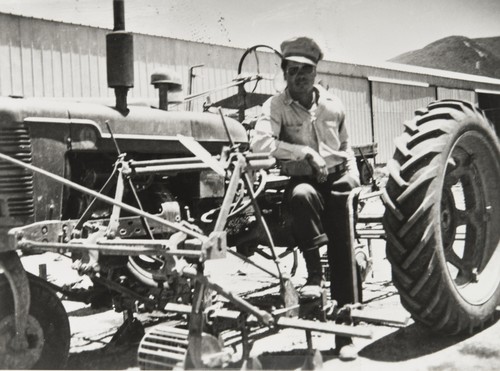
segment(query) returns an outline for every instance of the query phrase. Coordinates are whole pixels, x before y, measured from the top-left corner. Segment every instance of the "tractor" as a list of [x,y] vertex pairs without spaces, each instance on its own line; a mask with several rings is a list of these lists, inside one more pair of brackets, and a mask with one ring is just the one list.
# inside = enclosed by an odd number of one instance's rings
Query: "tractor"
[[[287,178],[278,174],[279,166],[271,155],[248,152],[248,131],[240,122],[222,113],[169,112],[165,103],[172,84],[165,74],[152,77],[161,92],[159,108],[127,103],[127,92],[133,85],[132,35],[124,31],[123,2],[115,0],[115,30],[108,35],[108,85],[115,90],[116,105],[11,97],[0,98],[0,298],[0,368],[62,368],[67,360],[71,337],[69,320],[61,299],[111,306],[127,314],[123,329],[138,325],[133,313],[160,311],[176,319],[159,324],[142,336],[137,356],[140,368],[218,368],[229,364],[234,344],[243,344],[243,367],[251,367],[250,349],[254,340],[288,327],[305,330],[308,342],[308,368],[319,362],[310,333],[316,331],[347,336],[371,337],[370,331],[341,321],[348,308],[338,308],[324,296],[317,303],[302,302],[282,266],[275,246],[288,246],[286,253],[297,254],[289,235],[282,232],[286,223],[281,201]],[[351,286],[357,288],[356,236],[360,223],[367,222],[358,214],[365,198],[380,197],[384,205],[383,227],[393,279],[402,303],[415,320],[442,334],[472,333],[489,324],[500,301],[500,200],[497,193],[500,182],[500,147],[498,137],[488,118],[470,102],[443,99],[417,111],[414,118],[404,124],[404,133],[396,139],[393,159],[388,163],[389,180],[383,189],[370,192],[352,191],[347,202],[352,262]],[[279,293],[265,303],[256,303],[234,293],[204,274],[205,262],[232,255],[252,265],[251,254],[263,248],[275,265],[275,272],[258,266],[276,280]],[[55,252],[69,257],[75,270],[91,279],[93,287],[84,291],[57,286],[24,270],[20,256],[47,251]],[[240,92],[259,76],[237,79]]]

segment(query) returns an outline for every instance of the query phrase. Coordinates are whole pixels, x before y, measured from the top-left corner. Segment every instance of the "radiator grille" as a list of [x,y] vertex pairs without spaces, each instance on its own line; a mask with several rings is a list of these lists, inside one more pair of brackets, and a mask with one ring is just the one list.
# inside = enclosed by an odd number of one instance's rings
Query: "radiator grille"
[[[32,173],[8,162],[0,160],[0,196],[6,203],[6,209],[1,210],[2,216],[18,217],[30,216],[34,215],[33,189],[33,177]],[[0,128],[0,152],[27,163],[32,163],[32,151],[29,131],[26,127],[17,126],[15,127],[6,127]]]

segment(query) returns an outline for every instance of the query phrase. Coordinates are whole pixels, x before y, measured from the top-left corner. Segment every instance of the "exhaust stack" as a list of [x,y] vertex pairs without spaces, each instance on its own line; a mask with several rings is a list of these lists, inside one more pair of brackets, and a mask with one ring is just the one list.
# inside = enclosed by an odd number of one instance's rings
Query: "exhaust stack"
[[113,0],[114,25],[113,32],[106,34],[106,41],[107,67],[107,75],[108,87],[115,89],[116,107],[120,112],[127,112],[127,96],[128,90],[134,86],[134,64],[133,41],[133,35],[125,31],[124,0]]

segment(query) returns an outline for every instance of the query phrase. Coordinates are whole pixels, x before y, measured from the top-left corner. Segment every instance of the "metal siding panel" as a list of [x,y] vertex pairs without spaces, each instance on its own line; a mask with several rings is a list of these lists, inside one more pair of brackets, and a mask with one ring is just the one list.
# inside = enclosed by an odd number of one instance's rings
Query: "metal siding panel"
[[51,48],[44,47],[41,51],[42,55],[42,59],[43,79],[42,83],[44,88],[44,96],[54,96],[54,85],[53,70],[52,55]]
[[32,55],[31,24],[28,20],[23,18],[20,23],[20,46],[21,56],[20,60],[21,64],[22,84],[22,96],[33,96],[34,92],[33,80],[32,71]]
[[[217,82],[216,76],[216,72],[214,68],[207,68],[207,77],[206,84],[207,88],[205,91],[216,86]],[[201,102],[205,100],[207,98],[201,98],[197,99],[197,102]],[[216,100],[213,100],[211,95],[208,95],[212,101],[213,102]]]
[[44,44],[47,42],[44,33],[45,26],[40,20],[31,20],[29,29],[31,42],[31,69],[33,89],[33,96],[46,96],[46,87],[44,83],[44,74],[48,68],[44,68],[42,52]]
[[[195,76],[193,82],[192,90],[191,94],[195,94],[203,92],[208,90],[211,84],[211,69],[205,66],[194,70]],[[191,101],[190,107],[191,105],[191,110],[196,111],[201,111],[203,108],[202,104],[205,98],[198,98]],[[190,94],[187,91],[186,89],[186,94]]]
[[[218,68],[216,77],[217,77],[216,83],[214,87],[217,88],[219,87],[223,84],[231,83],[233,78],[235,77],[235,74],[231,76],[227,76],[230,74],[226,70],[222,68]],[[216,90],[214,96],[215,101],[218,101],[226,97],[234,94],[238,92],[236,88],[230,88],[226,90]]]
[[[283,73],[281,69],[281,60],[275,53],[271,52],[258,52],[259,64],[259,68],[253,71],[253,73],[258,72],[263,78],[257,86],[256,92],[264,94],[276,94],[283,86],[278,85],[276,81],[281,81],[284,79],[282,77]],[[253,85],[251,85],[247,90],[251,91],[253,89]]]
[[132,97],[137,96],[142,96],[146,94],[145,79],[147,74],[146,65],[147,61],[146,52],[146,47],[143,35],[138,35],[134,37],[134,57],[135,61],[134,66],[134,91],[130,93]]
[[160,37],[160,41],[162,45],[161,52],[161,59],[164,64],[170,65],[174,65],[175,63],[175,57],[176,53],[171,39],[161,38]]
[[100,36],[96,38],[98,47],[97,45],[98,50],[97,55],[97,61],[99,77],[99,84],[100,96],[110,97],[112,92],[108,87],[107,82],[106,59],[106,47],[105,34],[108,32],[104,30],[99,30]]
[[98,30],[94,29],[88,29],[89,37],[89,48],[88,52],[89,74],[89,78],[90,90],[89,92],[90,96],[100,96],[100,87],[101,83],[100,79],[99,60]]
[[394,139],[403,133],[403,125],[404,121],[411,119],[414,115],[415,110],[426,105],[435,99],[435,89],[431,87],[419,87],[376,82],[373,82],[372,88],[373,100],[374,128],[375,141],[378,143],[378,151],[377,162],[382,163],[387,163],[394,151]]
[[174,65],[181,65],[185,62],[183,56],[185,55],[186,49],[185,45],[184,44],[181,40],[172,40],[172,50],[173,54],[172,55],[173,59],[172,61]]
[[59,36],[57,36],[54,40],[51,52],[51,59],[53,74],[53,96],[60,97],[64,96],[63,71],[62,63],[63,57],[62,55],[61,44]]
[[[276,89],[274,89],[273,82],[274,81],[267,79],[262,80],[258,82],[257,88],[255,90],[256,93],[267,94],[271,94],[271,95],[276,93]],[[253,82],[249,84],[245,84],[247,85],[246,90],[249,91],[253,91],[254,87],[254,83]]]
[[437,99],[441,100],[442,99],[454,99],[463,100],[475,103],[477,103],[476,94],[474,91],[461,89],[450,89],[441,87],[437,87]]
[[157,70],[155,56],[155,47],[154,43],[156,39],[152,37],[148,37],[144,39],[145,48],[144,50],[146,54],[145,57],[145,72],[143,84],[144,84],[144,93],[143,97],[151,98],[155,96],[154,87],[150,82],[151,76],[153,72]]
[[72,87],[71,96],[78,97],[82,96],[82,69],[80,57],[81,57],[81,50],[80,46],[81,38],[81,31],[77,28],[68,28],[70,51],[71,75]]
[[148,56],[148,82],[147,80],[148,85],[152,85],[150,83],[150,76],[156,71],[160,69],[159,58],[159,52],[158,47],[157,47],[155,38],[148,38],[146,44],[146,48]]
[[33,91],[33,95],[39,97],[46,96],[45,92],[44,77],[44,67],[42,61],[42,53],[41,49],[36,48],[32,46],[31,54],[32,56],[32,71]]
[[20,37],[19,35],[15,35],[9,48],[10,54],[10,60],[11,86],[11,94],[16,95],[23,95],[23,78],[21,56]]
[[[222,81],[223,76],[220,68],[213,68],[213,73],[214,71],[212,84],[210,89],[214,89],[218,87],[219,85],[227,83],[227,81]],[[221,92],[217,90],[210,94],[210,98],[212,102],[217,102],[221,97]],[[227,89],[227,95],[232,95],[231,89]]]
[[61,52],[60,56],[61,60],[62,84],[62,97],[71,97],[73,94],[73,82],[72,59],[72,44],[71,35],[68,29],[67,25],[61,24],[59,32],[60,38],[60,44]]
[[81,46],[80,49],[79,59],[80,67],[81,92],[82,97],[91,97],[90,84],[90,67],[89,58],[88,45],[86,46]]
[[346,112],[346,117],[345,121],[348,129],[351,144],[356,145],[371,143],[372,139],[371,117],[368,80],[364,79],[350,77],[318,74],[318,79],[324,87],[333,92],[344,104]]
[[19,59],[19,41],[19,28],[18,19],[12,16],[0,14],[0,23],[1,27],[0,34],[0,95],[20,94],[22,89],[18,88],[21,86],[19,77],[21,75],[17,73],[20,62],[16,63],[16,55]]
[[0,95],[6,95],[10,94],[12,90],[11,83],[11,75],[9,72],[9,68],[7,68],[10,64],[10,46],[2,42],[0,44],[0,68],[0,84]]
[[[234,74],[231,78],[227,78],[226,71],[222,68],[215,68],[215,72],[216,71],[214,84],[211,88],[217,88],[221,85],[231,83],[232,78],[237,74]],[[226,97],[231,96],[237,93],[237,89],[233,87],[223,90],[217,90],[211,95],[212,102],[216,102]]]
[[[222,68],[217,68],[216,79],[215,83],[214,88],[216,88],[224,84],[231,83],[236,74],[231,74],[226,70]],[[213,94],[214,101],[218,101],[226,97],[237,93],[237,88],[231,88],[224,90],[219,90],[215,91],[214,96]]]
[[187,90],[187,85],[188,87],[187,81],[189,73],[189,66],[185,65],[178,65],[177,68],[176,72],[178,73],[181,79],[183,87],[183,91],[186,92]]
[[208,90],[208,85],[206,79],[207,70],[206,67],[202,67],[198,68],[196,68],[193,72],[194,76],[192,80],[192,88],[190,93],[186,89],[186,94],[192,94],[197,93]]
[[[133,68],[134,70],[134,89],[131,91],[129,96],[131,97],[135,97],[141,89],[137,82],[137,77],[139,74],[139,62],[136,60],[135,59]],[[106,75],[104,76],[107,76],[107,73],[105,68],[104,72]],[[106,63],[106,59],[102,62],[105,64]],[[108,90],[112,91],[112,89],[108,89]]]
[[[210,72],[209,77],[210,75],[208,89],[213,89],[217,86],[219,81],[220,81],[218,77],[218,72],[217,68],[213,67],[211,69],[210,67]],[[214,94],[210,94],[210,98],[212,101],[212,102],[216,101],[216,98],[212,95]]]

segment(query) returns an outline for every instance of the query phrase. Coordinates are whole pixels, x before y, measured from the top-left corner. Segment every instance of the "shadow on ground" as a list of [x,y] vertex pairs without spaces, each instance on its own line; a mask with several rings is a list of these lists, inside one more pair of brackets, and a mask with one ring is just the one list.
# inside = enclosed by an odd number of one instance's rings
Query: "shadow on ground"
[[85,351],[77,353],[71,353],[65,369],[76,370],[120,370],[137,367],[137,352],[138,344],[133,345],[125,345],[117,347],[105,347],[100,349],[89,351]]
[[[305,369],[311,369],[311,366],[306,365],[306,357],[309,353],[307,349],[298,349],[290,351],[276,352],[262,353],[258,358],[264,370],[294,370],[302,368]],[[321,352],[322,360],[324,362],[337,357],[332,350]]]
[[[418,324],[413,324],[377,340],[365,347],[359,352],[359,356],[376,361],[393,362],[405,361],[416,358],[435,353],[465,340],[471,336],[467,335],[461,335],[447,336],[438,334]],[[488,327],[494,324],[500,319],[500,315],[496,315]]]
[[437,352],[441,350],[454,345],[466,339],[467,335],[447,336],[441,336],[418,324],[413,324],[408,326],[379,339],[365,347],[359,352],[359,356],[373,360],[389,362],[398,362],[416,358]]

